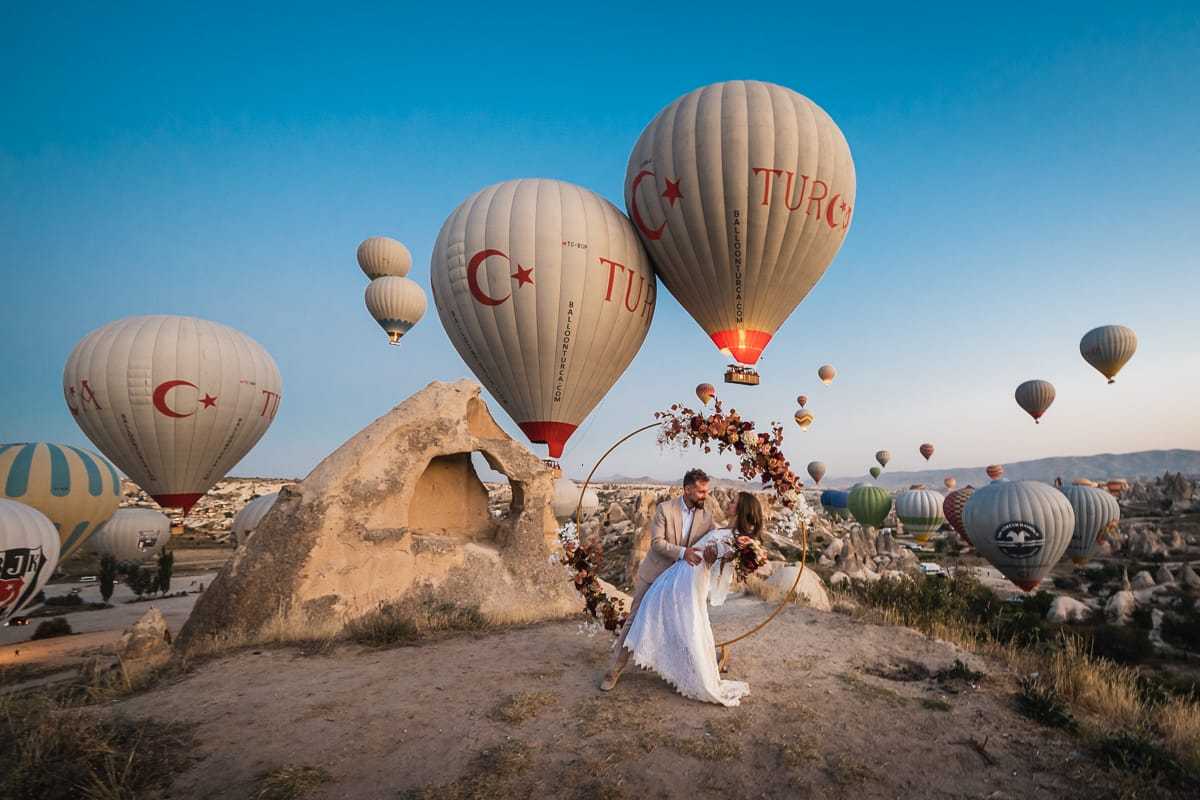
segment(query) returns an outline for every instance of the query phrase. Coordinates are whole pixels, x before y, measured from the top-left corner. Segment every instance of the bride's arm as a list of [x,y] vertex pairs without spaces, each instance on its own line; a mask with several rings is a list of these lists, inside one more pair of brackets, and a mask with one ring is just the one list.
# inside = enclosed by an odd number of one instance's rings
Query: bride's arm
[[717,549],[717,561],[709,567],[709,600],[711,605],[716,606],[723,605],[732,584],[735,568],[732,564],[727,562],[725,558],[732,550],[727,530],[714,531],[713,542]]

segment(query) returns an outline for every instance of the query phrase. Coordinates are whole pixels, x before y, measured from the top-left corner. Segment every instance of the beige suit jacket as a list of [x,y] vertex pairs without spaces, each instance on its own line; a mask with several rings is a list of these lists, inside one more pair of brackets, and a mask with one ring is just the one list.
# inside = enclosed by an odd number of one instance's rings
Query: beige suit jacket
[[659,575],[682,557],[685,549],[714,529],[715,525],[711,514],[704,508],[694,510],[691,529],[685,537],[683,530],[683,516],[680,497],[658,503],[651,529],[650,548],[640,565],[637,574],[637,583],[648,585]]

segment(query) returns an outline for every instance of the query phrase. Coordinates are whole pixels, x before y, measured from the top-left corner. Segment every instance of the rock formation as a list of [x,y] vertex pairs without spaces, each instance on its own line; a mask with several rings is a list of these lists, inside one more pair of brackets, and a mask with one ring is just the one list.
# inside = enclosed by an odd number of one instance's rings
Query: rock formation
[[[505,434],[493,420],[474,382],[434,382],[359,432],[324,460],[301,483],[284,487],[253,538],[240,548],[197,603],[179,636],[179,646],[187,649],[200,640],[254,636],[269,625],[282,623],[293,629],[333,632],[387,603],[416,599],[475,611],[491,623],[520,622],[563,616],[583,607],[564,568],[552,558],[558,550],[555,521],[550,510],[554,476],[529,450]],[[509,477],[512,504],[500,517],[489,513],[489,494],[472,467],[471,453],[480,453],[492,468]]]

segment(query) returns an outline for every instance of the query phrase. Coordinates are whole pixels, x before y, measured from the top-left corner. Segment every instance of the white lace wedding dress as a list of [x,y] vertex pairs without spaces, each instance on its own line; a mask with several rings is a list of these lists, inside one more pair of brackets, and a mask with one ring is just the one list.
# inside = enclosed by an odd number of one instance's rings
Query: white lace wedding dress
[[[723,571],[719,560],[710,566],[703,563],[693,566],[681,559],[666,570],[654,581],[642,599],[624,643],[636,665],[654,670],[683,695],[693,699],[730,706],[740,705],[740,698],[749,694],[749,686],[746,682],[721,680],[707,604],[722,605],[729,590],[734,571],[732,564],[725,564]],[[719,556],[730,551],[731,530],[719,529],[707,534],[692,546],[702,549],[709,544],[717,544]]]

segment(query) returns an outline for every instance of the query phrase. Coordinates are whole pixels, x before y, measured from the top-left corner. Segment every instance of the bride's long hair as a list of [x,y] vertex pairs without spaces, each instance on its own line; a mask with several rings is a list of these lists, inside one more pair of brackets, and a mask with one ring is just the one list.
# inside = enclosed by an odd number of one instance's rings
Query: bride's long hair
[[738,494],[735,512],[735,519],[734,530],[737,535],[749,536],[755,539],[761,539],[761,533],[763,526],[763,513],[761,504],[757,497],[749,492],[742,491]]

